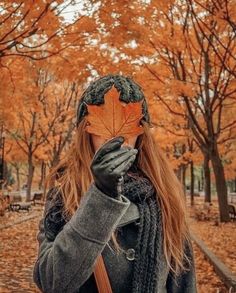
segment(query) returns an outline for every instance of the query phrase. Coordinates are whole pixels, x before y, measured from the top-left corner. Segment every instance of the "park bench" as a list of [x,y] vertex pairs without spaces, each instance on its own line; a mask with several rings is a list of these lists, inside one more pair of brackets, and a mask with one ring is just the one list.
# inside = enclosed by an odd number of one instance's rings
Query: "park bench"
[[20,194],[15,194],[13,195],[12,196],[12,202],[21,202],[22,200],[22,198]]
[[234,205],[230,204],[228,204],[229,213],[230,219],[234,220],[232,221],[236,220],[236,209]]
[[7,210],[10,211],[14,212],[15,211],[19,212],[20,210],[24,210],[29,212],[29,211],[31,207],[31,203],[23,202],[22,203],[22,198],[20,194],[13,194],[12,196],[12,200],[11,200],[9,195],[5,196],[8,202],[8,205]]
[[23,202],[13,202],[11,203],[10,203],[9,207],[9,211],[15,211],[19,212],[20,210],[24,210],[29,212],[29,211],[31,207],[31,203]]
[[233,203],[232,204],[236,203],[236,192],[232,192],[228,193],[228,195],[229,203]]
[[33,203],[33,205],[36,205],[37,201],[40,201],[37,203],[42,204],[43,202],[42,203],[43,197],[43,193],[34,193],[34,195],[32,199],[31,200]]

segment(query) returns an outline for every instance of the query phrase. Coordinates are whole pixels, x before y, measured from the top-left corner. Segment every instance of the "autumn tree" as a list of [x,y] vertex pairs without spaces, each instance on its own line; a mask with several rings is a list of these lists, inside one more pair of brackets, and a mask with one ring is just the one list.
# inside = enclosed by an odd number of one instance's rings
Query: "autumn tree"
[[10,139],[10,137],[8,137],[7,141],[6,139],[5,154],[6,161],[5,163],[12,167],[12,168],[14,171],[16,179],[16,190],[18,190],[19,191],[21,187],[21,177],[27,177],[27,175],[23,170],[23,165],[24,167],[26,160],[27,162],[27,157],[18,146],[14,139]]
[[[126,62],[133,63],[133,73],[142,83],[150,98],[162,102],[164,106],[175,109],[176,105],[183,107],[187,122],[194,136],[194,140],[201,150],[204,156],[206,174],[209,170],[209,162],[211,161],[214,173],[219,204],[221,221],[229,221],[227,202],[227,189],[222,158],[219,150],[221,145],[236,138],[232,135],[236,120],[231,116],[227,116],[229,106],[234,112],[235,106],[235,52],[236,48],[235,43],[234,21],[235,17],[227,8],[233,7],[233,1],[210,2],[200,1],[190,1],[180,2],[171,0],[141,4],[137,1],[130,3],[126,1],[115,1],[109,6],[107,1],[103,2],[101,7],[97,12],[100,23],[109,34],[101,34],[101,41],[114,48],[118,59],[122,59],[122,54],[126,56]],[[109,51],[104,47],[103,51]],[[143,70],[139,67],[143,64]]]
[[51,111],[51,104],[47,102],[52,98],[52,96],[56,97],[56,104],[57,110],[60,115],[53,126],[49,135],[47,133],[43,127],[38,128],[42,134],[46,139],[44,144],[35,155],[37,159],[41,162],[41,176],[39,184],[39,189],[41,189],[43,184],[46,173],[46,168],[52,168],[58,163],[64,152],[66,147],[71,141],[72,136],[75,130],[75,122],[76,110],[78,103],[78,95],[80,92],[78,85],[74,82],[65,81],[63,82],[56,82],[52,83],[45,94],[44,99],[44,114],[48,116]]
[[[77,3],[71,0],[63,1],[38,1],[0,1],[0,8],[1,12],[0,19],[1,26],[0,41],[0,76],[1,80],[0,85],[1,95],[0,114],[0,120],[12,135],[17,132],[29,132],[31,120],[31,126],[32,136],[28,133],[31,140],[34,139],[34,129],[38,127],[39,116],[44,114],[40,113],[44,106],[39,98],[36,104],[32,94],[37,92],[35,84],[32,80],[31,71],[23,79],[22,72],[22,68],[28,68],[27,59],[34,61],[40,61],[43,67],[42,60],[48,60],[50,57],[50,62],[54,68],[54,76],[62,76],[62,83],[64,78],[73,81],[77,78],[77,84],[79,79],[81,83],[90,75],[90,71],[86,66],[88,53],[92,36],[97,33],[96,22],[92,16],[93,12],[93,6],[87,3],[70,18],[66,20],[66,11],[72,11],[77,9]],[[24,109],[25,104],[30,107],[30,103],[33,110],[29,117],[23,113],[16,112],[20,109]],[[47,138],[48,134],[43,132],[40,147],[41,149]],[[33,151],[31,143],[27,146],[28,154],[38,152],[38,149]],[[29,159],[30,170],[29,174],[32,174],[32,159]],[[63,143],[56,152],[58,156],[65,143]],[[18,107],[12,103],[12,99],[20,105]],[[22,122],[16,132],[16,124]],[[74,65],[70,61],[71,59],[75,60]],[[37,66],[36,63],[32,63],[32,67]],[[32,76],[35,72],[32,68]],[[71,58],[74,53],[75,58]],[[37,93],[37,98],[41,93]],[[24,94],[18,94],[22,91]],[[27,140],[25,136],[25,145]],[[65,139],[69,138],[65,135]]]
[[17,56],[27,57],[34,60],[41,60],[56,55],[71,46],[79,46],[84,45],[87,38],[86,33],[91,33],[96,32],[96,28],[94,19],[87,15],[92,6],[88,4],[86,5],[87,13],[78,11],[73,19],[69,23],[65,21],[65,16],[64,12],[69,6],[71,10],[75,9],[76,5],[73,0],[60,1],[62,0],[32,1],[9,0],[7,1],[0,1],[0,7],[1,11],[0,20],[1,27],[0,42],[0,58],[7,58]]
[[[68,91],[69,99],[64,98],[61,91],[56,92],[57,85],[55,82],[54,87],[50,87],[54,77],[38,66],[37,68],[30,60],[26,65],[26,61],[21,59],[14,62],[15,67],[14,74],[12,76],[14,82],[18,77],[20,73],[15,69],[17,68],[22,71],[21,63],[24,62],[24,75],[27,76],[26,80],[22,79],[22,85],[18,82],[19,88],[15,89],[14,93],[15,99],[8,98],[8,104],[14,115],[14,125],[8,120],[9,124],[6,129],[10,137],[14,138],[17,145],[27,158],[28,171],[27,182],[27,199],[29,201],[32,182],[36,163],[39,158],[43,160],[48,159],[48,153],[50,150],[50,146],[47,142],[55,126],[61,127],[60,121],[64,119],[65,120],[72,119],[71,110],[68,105],[69,104],[68,100],[72,100]],[[62,128],[57,128],[60,130],[61,132]]]
[[[223,166],[219,151],[219,145],[235,138],[230,135],[236,122],[234,118],[226,117],[229,105],[233,110],[236,106],[234,96],[236,89],[233,75],[230,71],[225,69],[225,63],[233,64],[233,71],[235,70],[236,64],[232,59],[231,55],[233,51],[233,35],[229,32],[226,37],[224,34],[226,24],[223,25],[216,22],[212,15],[207,13],[204,15],[202,9],[190,3],[186,7],[187,11],[183,20],[183,26],[179,27],[175,24],[182,10],[175,16],[176,7],[166,15],[167,26],[169,30],[169,37],[166,41],[162,40],[162,47],[157,49],[163,62],[169,67],[172,79],[168,79],[170,87],[175,87],[175,91],[179,97],[180,101],[186,106],[186,110],[190,124],[192,130],[196,141],[203,153],[207,164],[208,158],[211,160],[215,176],[216,186],[220,209],[220,217],[222,221],[229,221],[229,216],[227,206],[227,189]],[[212,27],[207,37],[202,33],[202,22]],[[216,35],[225,44],[224,51],[217,44]],[[215,51],[219,51],[224,57],[223,61],[217,58]],[[178,47],[173,46],[173,42],[177,38],[182,42]],[[212,46],[215,40],[215,44],[214,51]],[[156,47],[153,41],[151,44]],[[226,131],[227,135],[222,136]],[[172,42],[168,45],[168,40]],[[162,99],[161,95],[158,96]]]

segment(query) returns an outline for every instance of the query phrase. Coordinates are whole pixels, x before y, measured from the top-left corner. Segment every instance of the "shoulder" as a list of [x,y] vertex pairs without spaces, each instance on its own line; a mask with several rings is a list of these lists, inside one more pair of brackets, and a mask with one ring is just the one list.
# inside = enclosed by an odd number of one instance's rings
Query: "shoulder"
[[45,197],[46,201],[52,201],[58,198],[61,198],[61,194],[59,188],[56,186],[51,187],[46,193],[46,196]]
[[62,229],[66,222],[65,218],[63,216],[64,203],[60,192],[57,187],[53,187],[47,192],[46,196],[46,200],[44,214],[44,225],[45,233],[46,237],[50,240],[54,240],[56,236]]

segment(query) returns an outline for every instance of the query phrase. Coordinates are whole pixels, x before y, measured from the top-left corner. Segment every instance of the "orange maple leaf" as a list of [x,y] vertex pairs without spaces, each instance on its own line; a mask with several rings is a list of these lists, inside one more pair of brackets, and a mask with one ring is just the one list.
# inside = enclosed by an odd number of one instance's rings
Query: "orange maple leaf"
[[133,103],[133,102],[126,103],[120,100],[119,99],[119,93],[113,85],[112,87],[104,96],[104,104],[96,105],[91,105],[87,104],[88,113],[86,116],[87,123],[86,127],[86,131],[93,134],[98,135],[106,139],[109,139],[118,136],[124,136],[125,140],[130,137],[139,135],[144,132],[142,125],[139,124],[142,117],[142,100],[138,102]]

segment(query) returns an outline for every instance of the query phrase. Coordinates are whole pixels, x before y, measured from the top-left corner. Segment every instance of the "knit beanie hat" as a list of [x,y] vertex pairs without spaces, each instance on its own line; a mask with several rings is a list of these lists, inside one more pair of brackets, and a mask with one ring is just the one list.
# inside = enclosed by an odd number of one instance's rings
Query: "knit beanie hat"
[[137,102],[143,99],[142,108],[142,112],[143,116],[141,120],[145,121],[152,127],[148,110],[146,99],[142,90],[140,86],[130,77],[117,74],[109,74],[102,77],[90,83],[88,87],[83,93],[80,99],[77,111],[77,119],[76,124],[77,128],[84,116],[88,114],[88,112],[86,104],[90,104],[95,105],[104,104],[104,95],[114,86],[120,94],[120,100],[126,103],[133,102],[131,103]]

